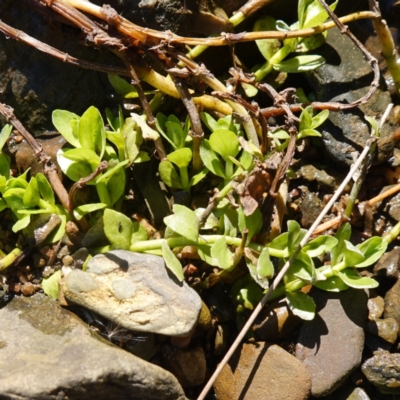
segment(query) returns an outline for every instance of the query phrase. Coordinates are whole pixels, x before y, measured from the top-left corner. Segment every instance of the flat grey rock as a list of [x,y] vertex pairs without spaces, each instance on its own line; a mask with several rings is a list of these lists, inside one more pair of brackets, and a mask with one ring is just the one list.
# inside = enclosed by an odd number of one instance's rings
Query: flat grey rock
[[364,341],[364,328],[367,306],[367,294],[363,291],[350,288],[342,292],[336,293],[313,289],[310,293],[317,305],[317,313],[313,321],[305,321],[301,328],[296,349],[296,357],[306,366],[310,373],[312,382],[312,396],[317,397],[324,397],[331,393],[342,384],[349,375],[360,365]]
[[57,302],[41,294],[29,298],[23,297],[13,299],[7,306],[0,310],[0,399],[17,400],[27,399],[54,400],[66,399],[71,400],[185,400],[184,393],[176,378],[170,373],[157,366],[147,362],[103,340],[98,340],[96,335],[88,329],[86,325],[73,314],[59,306]]
[[128,329],[143,332],[150,332],[173,336],[186,336],[191,334],[197,322],[202,305],[200,296],[184,282],[180,282],[166,268],[162,257],[120,250],[95,256],[88,264],[86,272],[75,270],[68,274],[62,285],[66,299],[83,306]]

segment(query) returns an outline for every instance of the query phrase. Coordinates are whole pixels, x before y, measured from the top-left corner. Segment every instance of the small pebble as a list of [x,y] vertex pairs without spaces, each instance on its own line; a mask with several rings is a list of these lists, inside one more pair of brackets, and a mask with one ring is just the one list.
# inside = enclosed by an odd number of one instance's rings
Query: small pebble
[[381,296],[377,296],[368,299],[367,308],[368,306],[368,319],[371,320],[375,320],[379,318],[383,315],[384,309],[384,300]]
[[24,296],[29,296],[33,295],[36,291],[35,284],[34,286],[31,282],[27,282],[21,286],[21,291]]
[[70,266],[74,264],[74,260],[72,256],[68,255],[67,255],[62,258],[62,262],[64,266]]
[[387,318],[385,319],[379,319],[372,321],[368,321],[366,326],[366,330],[371,333],[378,336],[388,342],[392,344],[396,342],[398,334],[399,328],[397,321],[393,318]]

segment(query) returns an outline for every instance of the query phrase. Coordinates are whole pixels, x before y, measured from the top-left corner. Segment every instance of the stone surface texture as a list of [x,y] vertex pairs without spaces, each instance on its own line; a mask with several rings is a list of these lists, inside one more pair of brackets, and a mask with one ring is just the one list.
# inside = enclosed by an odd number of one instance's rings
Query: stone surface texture
[[316,303],[317,313],[313,320],[304,322],[300,331],[296,348],[296,356],[306,366],[310,373],[312,381],[312,394],[316,397],[322,397],[331,393],[342,384],[347,377],[360,365],[364,341],[364,327],[366,315],[367,295],[364,291],[351,289],[336,293],[313,289],[310,293]]
[[[335,29],[330,31],[327,40],[329,46],[319,49],[319,53],[327,59],[326,64],[308,74],[310,84],[315,90],[318,101],[336,101],[344,103],[350,103],[359,99],[367,93],[373,79],[373,74],[368,63],[364,58],[362,53],[348,36],[341,34],[339,30]],[[381,117],[386,108],[391,101],[391,97],[383,82],[372,96],[367,105],[360,106],[346,111],[334,112],[330,113],[329,120],[319,129],[322,134],[324,144],[332,159],[340,163],[349,165],[353,163],[353,157],[351,153],[362,150],[370,135],[370,127],[364,119],[364,115],[370,116]],[[375,162],[382,162],[386,160],[392,155],[393,149],[392,133],[394,128],[393,116],[387,120],[381,131],[381,136],[378,142],[378,153]]]
[[90,399],[103,400],[185,400],[184,392],[176,379],[172,374],[129,353],[103,340],[88,329],[86,325],[73,314],[59,306],[57,302],[41,294],[37,294],[30,298],[15,298],[5,307],[0,310],[0,399],[17,400],[27,399],[54,400],[64,399],[73,400],[86,400]]
[[394,318],[400,326],[400,280],[397,280],[395,284],[386,293],[384,300],[385,305],[384,306],[384,315],[383,313],[384,318]]
[[230,361],[223,369],[220,375],[214,385],[215,392],[218,400],[305,400],[309,398],[311,385],[310,375],[307,370],[297,359],[277,345],[273,345],[263,342],[253,344],[243,344],[236,352]]
[[86,272],[75,270],[68,274],[62,286],[64,294],[66,299],[85,307],[128,329],[143,332],[150,332],[173,336],[187,336],[191,334],[197,322],[202,305],[199,295],[184,282],[179,282],[174,275],[168,272],[162,257],[119,250],[103,254],[99,254],[89,261]]
[[386,394],[400,395],[400,354],[398,353],[379,352],[373,357],[367,360],[362,366],[362,371],[369,381],[371,383],[376,386],[379,391]]

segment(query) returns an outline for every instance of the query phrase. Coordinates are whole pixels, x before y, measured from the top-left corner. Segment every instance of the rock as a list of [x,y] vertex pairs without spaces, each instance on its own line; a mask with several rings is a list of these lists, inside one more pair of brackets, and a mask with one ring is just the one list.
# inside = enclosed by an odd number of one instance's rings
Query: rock
[[310,376],[306,368],[294,357],[277,345],[273,345],[262,342],[261,343],[251,344],[244,343],[235,353],[229,362],[224,368],[214,384],[214,389],[218,400],[252,400],[257,399],[280,400],[304,400],[309,398],[311,385]]
[[399,325],[394,318],[387,318],[385,319],[379,319],[372,321],[368,321],[366,327],[366,331],[380,337],[381,338],[390,343],[393,344],[396,342],[398,334],[399,329]]
[[307,191],[309,190],[303,190],[302,201],[300,207],[301,215],[302,213],[301,222],[302,226],[307,227],[311,226],[312,224],[321,212],[324,206],[316,193]]
[[370,399],[366,392],[361,388],[355,388],[354,390],[347,399],[348,400],[370,400]]
[[204,302],[202,302],[202,306],[200,314],[198,319],[197,328],[200,331],[208,331],[212,326],[212,319],[210,310]]
[[[114,93],[107,79],[107,75],[76,67],[56,59],[49,55],[18,41],[6,38],[1,32],[0,37],[0,90],[3,95],[2,101],[13,107],[16,115],[32,134],[41,134],[46,130],[54,130],[51,120],[51,112],[56,109],[65,109],[81,115],[89,106],[93,105],[103,110],[111,103],[106,93]],[[2,21],[26,33],[47,44],[76,57],[109,65],[122,65],[107,51],[81,45],[82,37],[79,30],[68,29],[55,18],[51,18],[51,24],[48,17],[29,6],[27,2],[2,1],[0,5],[0,12]],[[1,116],[0,123],[5,121]]]
[[196,347],[191,349],[184,350],[168,344],[163,346],[161,351],[164,368],[171,372],[178,380],[183,387],[191,387],[200,385],[204,382],[206,374],[206,361],[204,352],[201,347]]
[[400,325],[400,280],[396,280],[398,281],[392,286],[392,288],[387,291],[384,300],[385,305],[384,308],[384,318],[394,318]]
[[0,398],[7,399],[26,399],[55,400],[61,399],[78,400],[94,399],[99,400],[121,399],[152,400],[185,400],[184,392],[174,376],[161,368],[140,359],[103,340],[98,340],[99,336],[88,330],[87,326],[73,314],[59,306],[57,302],[41,294],[37,294],[30,298],[16,297],[7,306],[0,310],[1,323],[0,328]]
[[64,295],[67,300],[78,304],[128,329],[143,332],[150,332],[173,336],[187,336],[191,334],[197,322],[202,305],[201,300],[197,293],[184,282],[180,282],[166,268],[162,257],[119,250],[103,254],[99,254],[89,261],[86,272],[79,270],[74,270],[69,273],[62,284]]
[[373,272],[379,275],[387,277],[396,278],[399,276],[400,264],[400,247],[398,247],[384,254],[379,260],[374,267]]
[[277,301],[270,304],[261,311],[253,326],[253,330],[261,340],[274,342],[289,335],[292,331],[302,320],[290,311],[285,301]]
[[370,383],[371,383],[382,393],[395,395],[400,393],[400,354],[398,353],[391,354],[387,352],[380,352],[362,364],[362,371]]
[[312,382],[312,394],[316,397],[322,397],[331,393],[342,384],[349,375],[360,365],[364,341],[364,333],[363,328],[365,323],[367,299],[367,294],[363,290],[348,289],[339,293],[327,292],[313,288],[310,293],[316,303],[317,313],[313,320],[303,322],[299,335],[296,350],[296,356],[306,366],[310,373]]
[[[335,29],[329,32],[326,45],[317,51],[326,58],[327,63],[314,71],[310,71],[307,75],[311,85],[314,89],[318,101],[336,101],[346,103],[350,103],[364,96],[369,89],[373,78],[373,74],[368,63],[364,58],[362,53],[355,45],[349,37],[341,34],[339,30]],[[352,152],[361,151],[370,135],[370,127],[364,118],[364,115],[380,118],[391,101],[390,95],[382,82],[367,104],[346,111],[330,112],[329,120],[320,130],[322,134],[324,144],[332,159],[339,163],[349,165],[353,163]],[[378,149],[376,162],[383,162],[391,156],[393,151],[393,143],[392,136],[394,128],[393,117],[389,117],[381,130],[381,136],[378,142]]]
[[383,315],[384,309],[384,299],[380,296],[374,296],[376,297],[371,297],[369,298],[367,303],[368,311],[368,319],[370,320],[374,320],[379,318]]

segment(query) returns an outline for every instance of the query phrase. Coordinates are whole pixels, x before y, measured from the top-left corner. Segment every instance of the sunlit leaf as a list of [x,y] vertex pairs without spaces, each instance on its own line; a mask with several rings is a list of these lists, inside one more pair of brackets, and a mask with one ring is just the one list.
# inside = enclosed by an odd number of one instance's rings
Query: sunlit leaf
[[184,147],[186,148],[181,148],[175,151],[170,153],[167,155],[167,159],[173,163],[180,168],[185,167],[187,167],[190,163],[192,159],[192,153],[191,149]]
[[[272,57],[278,50],[281,46],[281,42],[276,39],[264,39],[260,40],[256,40],[257,47],[265,59],[269,61]],[[254,23],[253,31],[272,31],[276,30],[276,23],[275,19],[268,15],[266,15],[256,20],[255,25]]]
[[288,305],[290,309],[294,314],[298,316],[304,320],[312,320],[315,315],[316,306],[314,301],[311,297],[304,293],[298,291],[294,292],[286,291],[286,296]]
[[88,213],[96,211],[102,209],[103,209],[108,206],[107,205],[103,203],[94,203],[90,204],[87,204],[76,207],[73,212],[74,216],[76,220],[80,220],[82,217]]
[[148,240],[148,235],[146,230],[140,223],[136,221],[132,221],[133,226],[132,224],[131,244],[132,244],[139,241],[143,241]]
[[361,263],[366,260],[362,252],[355,246],[350,242],[345,240],[344,245],[344,261],[346,266],[354,266]]
[[335,265],[342,261],[344,255],[345,241],[345,240],[349,241],[351,234],[351,227],[349,223],[346,223],[340,227],[336,233],[335,237],[338,241],[338,244],[331,251],[331,259],[332,265]]
[[268,247],[264,247],[262,251],[258,260],[257,267],[257,275],[262,278],[271,278],[274,274],[274,268],[273,264],[270,259]]
[[164,218],[165,225],[181,236],[182,236],[195,243],[196,243],[198,239],[199,225],[199,221],[196,215],[193,211],[186,207],[181,205],[175,204],[173,207],[174,214]]
[[[328,14],[319,2],[318,0],[314,0],[306,9],[306,13],[303,24],[300,28],[304,29],[317,26],[323,24],[329,16]],[[338,5],[338,0],[332,4],[328,7],[333,11],[335,10],[337,3]]]
[[326,235],[322,235],[314,239],[309,242],[303,247],[302,251],[308,254],[311,258],[318,257],[327,252],[328,252],[338,244],[338,240],[334,237]]
[[205,138],[200,145],[200,156],[204,164],[207,168],[209,170],[214,174],[222,178],[225,178],[225,172],[222,163],[215,152],[211,148],[209,141]]
[[23,197],[23,202],[26,207],[30,208],[34,207],[38,205],[40,200],[40,196],[39,189],[37,181],[35,177],[32,177],[27,187]]
[[183,189],[180,178],[175,168],[171,162],[167,160],[163,160],[159,165],[159,170],[158,170],[160,177],[164,183],[168,186],[172,188]]
[[72,123],[79,121],[80,117],[77,115],[71,112],[63,110],[55,110],[52,114],[52,122],[55,127],[67,141],[69,143],[73,146],[77,148],[81,147],[81,145],[78,138],[75,134]]
[[46,295],[52,298],[58,300],[59,286],[58,284],[61,278],[61,270],[59,270],[55,272],[52,275],[47,278],[43,278],[41,285],[43,290]]
[[251,215],[247,216],[245,215],[242,207],[237,208],[238,216],[238,222],[239,228],[243,236],[244,229],[248,229],[248,234],[247,238],[246,245],[250,242],[254,235],[256,235],[260,230],[262,226],[262,216],[261,212],[258,207]]
[[347,268],[343,270],[335,272],[336,275],[342,279],[344,283],[353,288],[360,289],[370,289],[378,287],[379,283],[373,279],[368,277],[361,277],[355,269],[351,268]]
[[136,88],[124,79],[115,74],[106,74],[108,75],[108,79],[110,83],[111,84],[118,95],[125,98],[137,98],[138,94]]
[[79,141],[83,149],[89,149],[96,153],[101,159],[104,153],[106,142],[106,138],[104,124],[102,117],[99,111],[96,107],[92,106],[82,115],[79,121]]
[[184,280],[184,276],[182,266],[180,262],[172,251],[169,247],[165,240],[162,244],[162,253],[164,261],[169,270],[176,276],[179,281],[183,281]]
[[201,171],[191,177],[189,184],[190,186],[194,186],[198,183],[204,178],[205,178],[208,172],[209,172],[207,168],[203,168]]
[[318,288],[322,290],[333,292],[339,292],[348,289],[349,286],[344,283],[341,278],[337,276],[333,276],[321,281],[315,281],[313,285]]
[[222,269],[227,270],[231,269],[233,265],[233,256],[227,245],[225,237],[222,236],[221,238],[217,239],[211,247],[211,255],[214,259],[218,260],[218,267]]
[[380,257],[384,254],[387,248],[388,243],[380,237],[372,237],[364,242],[356,246],[364,255],[365,259],[363,262],[353,265],[357,268],[362,268],[367,267],[378,261]]
[[12,227],[12,231],[15,233],[25,228],[30,224],[30,220],[31,216],[30,215],[26,215],[26,216],[16,222]]
[[300,226],[297,222],[293,220],[289,220],[287,223],[288,229],[288,237],[287,246],[290,254],[296,249],[305,235],[307,231],[304,229],[300,228]]
[[297,277],[307,282],[312,283],[316,280],[316,273],[314,263],[312,259],[308,254],[301,251],[297,256],[290,267],[290,272]]
[[311,128],[314,129],[318,127],[324,123],[329,116],[329,112],[328,110],[324,110],[322,111],[313,117],[312,116],[312,121]]
[[49,182],[45,176],[41,173],[37,173],[39,174],[36,174],[36,179],[38,184],[38,188],[42,199],[53,205],[55,204],[55,197],[54,192]]
[[104,233],[114,249],[129,250],[130,247],[133,224],[131,220],[128,217],[121,213],[108,208],[106,208],[104,212],[103,218],[104,226]]
[[239,141],[235,133],[229,130],[220,129],[213,132],[210,136],[209,143],[213,151],[217,152],[226,162],[229,156],[236,157],[239,152]]
[[13,126],[10,124],[6,124],[2,129],[0,133],[0,151],[2,151],[4,146],[6,143],[12,131]]
[[326,61],[324,57],[317,55],[300,55],[283,61],[278,64],[274,64],[273,68],[281,72],[292,73],[299,73],[313,70],[323,65]]
[[10,161],[9,156],[3,153],[1,153],[0,156],[0,175],[4,177],[8,180],[10,177]]
[[209,114],[205,112],[201,112],[200,115],[201,119],[205,125],[209,128],[211,132],[213,132],[218,129],[220,128],[220,126],[214,118]]

